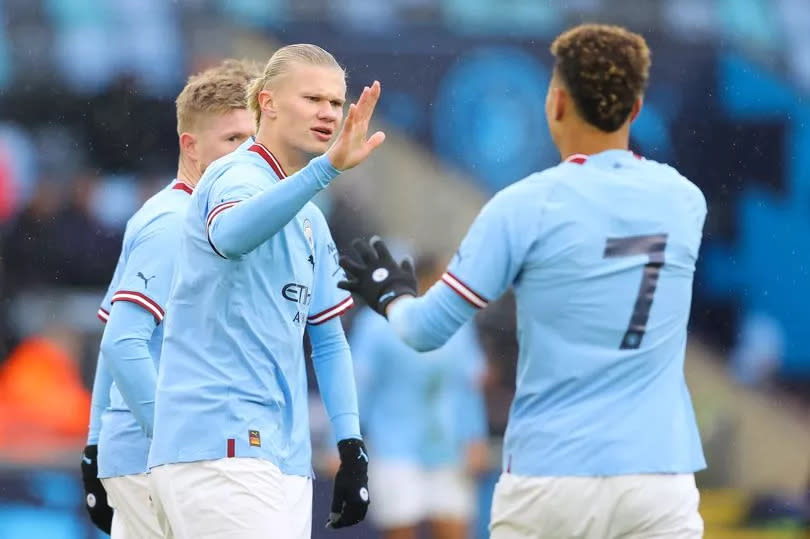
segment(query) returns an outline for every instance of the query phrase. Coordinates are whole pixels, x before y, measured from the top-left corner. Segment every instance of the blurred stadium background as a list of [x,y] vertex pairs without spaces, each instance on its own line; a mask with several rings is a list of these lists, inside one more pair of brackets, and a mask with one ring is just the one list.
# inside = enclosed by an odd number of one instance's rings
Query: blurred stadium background
[[[800,528],[810,503],[810,133],[810,0],[175,0],[0,0],[0,327],[0,537],[96,538],[84,511],[77,463],[86,432],[90,388],[101,328],[94,314],[117,258],[124,222],[144,199],[175,175],[177,153],[173,100],[188,74],[228,56],[266,60],[280,43],[314,42],[331,51],[348,69],[350,94],[376,77],[384,86],[377,116],[390,138],[380,153],[331,187],[318,201],[330,219],[338,244],[372,231],[397,238],[412,249],[450,255],[481,204],[499,188],[558,161],[544,124],[543,103],[549,71],[548,43],[562,28],[582,21],[615,22],[645,34],[653,50],[652,80],[643,112],[634,125],[632,143],[637,153],[673,164],[705,191],[710,209],[696,282],[688,371],[710,469],[698,475],[708,538],[806,537]],[[490,493],[497,471],[497,450],[513,386],[515,347],[511,307],[507,297],[479,320],[490,367],[484,382],[493,455],[493,471],[481,477],[477,537],[485,537]],[[314,536],[321,536],[331,482],[324,473],[316,484]],[[375,536],[369,525],[331,536]],[[313,406],[314,439],[323,422]]]

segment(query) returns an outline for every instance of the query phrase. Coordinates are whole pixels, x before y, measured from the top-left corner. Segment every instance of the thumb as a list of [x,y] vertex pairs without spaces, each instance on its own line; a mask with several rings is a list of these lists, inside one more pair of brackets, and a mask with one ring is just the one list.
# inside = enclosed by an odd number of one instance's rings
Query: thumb
[[386,136],[383,131],[377,131],[367,140],[365,144],[365,148],[368,153],[372,152],[381,145],[385,140]]

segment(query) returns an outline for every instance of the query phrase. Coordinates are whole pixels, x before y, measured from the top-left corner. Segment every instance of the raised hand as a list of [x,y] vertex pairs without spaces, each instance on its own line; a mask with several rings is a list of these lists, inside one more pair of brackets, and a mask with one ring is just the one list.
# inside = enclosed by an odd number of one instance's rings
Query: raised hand
[[329,159],[333,166],[339,170],[347,170],[357,165],[366,159],[385,139],[385,134],[381,131],[377,131],[371,137],[366,138],[370,120],[380,95],[381,89],[379,81],[374,81],[371,87],[365,87],[357,102],[350,105],[348,112],[340,133],[333,144],[327,152]]

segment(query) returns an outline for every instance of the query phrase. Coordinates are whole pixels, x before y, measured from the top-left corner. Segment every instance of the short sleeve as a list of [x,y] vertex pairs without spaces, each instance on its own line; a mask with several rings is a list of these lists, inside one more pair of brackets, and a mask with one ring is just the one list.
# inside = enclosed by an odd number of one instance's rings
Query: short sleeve
[[134,240],[115,290],[111,297],[111,302],[124,301],[134,303],[151,313],[158,324],[164,319],[165,305],[168,300],[174,268],[174,258],[179,248],[182,215],[177,212],[162,215],[144,227]]
[[353,302],[351,294],[337,287],[338,282],[345,279],[345,274],[338,262],[339,254],[325,220],[319,212],[318,217],[309,225],[313,227],[312,234],[315,239],[314,258],[315,275],[313,297],[307,323],[316,325],[343,314],[353,306]]
[[445,273],[442,277],[442,281],[473,306],[480,309],[499,297],[512,285],[522,265],[528,246],[525,236],[518,233],[519,228],[515,223],[517,209],[510,202],[514,197],[501,192],[485,205],[473,223]]

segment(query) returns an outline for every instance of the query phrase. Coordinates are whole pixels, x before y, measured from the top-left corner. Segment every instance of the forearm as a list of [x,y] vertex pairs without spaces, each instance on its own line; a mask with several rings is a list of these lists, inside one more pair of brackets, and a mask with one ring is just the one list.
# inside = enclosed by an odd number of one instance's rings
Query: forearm
[[279,232],[318,192],[326,187],[340,172],[331,165],[327,156],[323,155],[314,159],[297,173],[272,185],[269,189],[233,206],[216,217],[210,226],[209,232],[211,240],[218,251],[228,258],[237,257],[250,252]]
[[310,325],[308,329],[312,348],[312,360],[321,395],[337,441],[349,438],[361,438],[359,424],[358,403],[351,354],[339,318],[335,318],[319,325]]
[[389,307],[387,314],[392,328],[407,345],[421,353],[439,348],[445,344],[459,328],[472,318],[477,310],[442,282],[436,282],[426,294],[418,298],[406,297],[398,300]]
[[157,372],[149,348],[149,342],[155,327],[155,321],[151,314],[137,306],[126,302],[114,303],[101,345],[101,350],[113,379],[126,404],[147,436],[151,438],[154,418],[154,403]]
[[96,370],[92,391],[90,423],[89,425],[87,445],[96,445],[101,427],[101,418],[104,411],[109,405],[109,395],[112,382],[112,377],[105,363],[103,354],[99,353],[97,361]]

